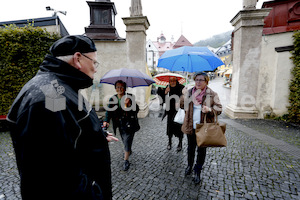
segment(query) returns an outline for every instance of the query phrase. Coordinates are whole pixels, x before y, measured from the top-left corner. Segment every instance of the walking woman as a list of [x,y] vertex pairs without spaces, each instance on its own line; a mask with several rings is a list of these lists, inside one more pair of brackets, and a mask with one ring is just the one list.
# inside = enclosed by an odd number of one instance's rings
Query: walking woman
[[[180,100],[180,106],[183,110],[184,107],[186,111],[184,122],[181,128],[182,128],[183,133],[187,134],[188,142],[188,165],[185,171],[185,175],[190,175],[192,171],[193,165],[194,165],[194,170],[195,175],[193,180],[195,184],[200,184],[200,176],[203,165],[205,161],[206,153],[206,147],[197,147],[195,131],[196,125],[203,122],[205,114],[207,114],[207,122],[214,122],[214,112],[218,115],[222,113],[222,106],[217,93],[207,86],[209,81],[209,78],[207,74],[203,72],[199,72],[194,74],[195,86],[188,90]],[[197,153],[196,164],[194,164],[195,150],[197,148]]]
[[124,146],[124,165],[123,170],[126,171],[128,170],[130,165],[129,161],[129,157],[132,152],[132,145],[135,132],[139,130],[140,128],[138,123],[137,114],[139,111],[139,106],[136,104],[134,96],[132,94],[126,93],[126,83],[120,80],[115,83],[115,87],[117,94],[111,97],[109,101],[108,109],[109,108],[106,112],[106,116],[103,123],[103,127],[108,127],[111,119],[112,119],[114,133],[116,134],[116,130],[118,127]]
[[[166,104],[170,104],[166,106],[166,110],[163,119],[167,114],[167,133],[169,141],[168,144],[167,149],[170,150],[172,146],[172,139],[173,135],[176,137],[178,137],[179,141],[177,148],[177,152],[181,151],[182,149],[182,144],[183,134],[181,130],[181,124],[174,122],[174,118],[177,112],[176,107],[176,103],[178,103],[175,98],[170,98],[170,100],[171,101],[166,101]],[[170,77],[169,82],[169,84],[165,90],[165,95],[169,95],[169,98],[173,95],[177,95],[179,100],[180,97],[181,97],[184,86],[179,83],[176,77]]]

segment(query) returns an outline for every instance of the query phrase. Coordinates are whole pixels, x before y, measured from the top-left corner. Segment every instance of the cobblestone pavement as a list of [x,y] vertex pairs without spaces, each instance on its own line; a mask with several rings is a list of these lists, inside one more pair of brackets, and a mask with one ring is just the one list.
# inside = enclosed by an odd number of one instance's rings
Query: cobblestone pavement
[[296,147],[300,148],[300,126],[298,125],[290,124],[283,121],[268,120],[251,119],[245,120],[237,119],[236,122],[251,128],[268,135],[277,139],[283,140],[284,141]]
[[[166,149],[167,143],[167,138],[165,134],[166,120],[162,122],[158,117],[158,112],[151,112],[147,118],[140,119],[140,123],[142,128],[135,136],[133,146],[133,153],[130,159],[131,164],[130,169],[126,172],[122,171],[123,161],[123,146],[121,142],[115,142],[110,144],[112,163],[113,199],[232,199],[299,199],[300,183],[300,160],[288,155],[277,148],[230,126],[229,125],[226,132],[228,143],[228,147],[224,148],[208,148],[206,160],[203,171],[201,175],[202,181],[199,185],[194,185],[192,181],[192,176],[184,177],[184,170],[186,166],[186,137],[184,138],[183,151],[176,153],[177,138],[173,138],[173,147],[170,151]],[[1,133],[0,136],[0,200],[9,199],[20,199],[19,190],[19,180],[10,138],[8,133]]]
[[9,199],[13,200],[16,199],[21,199],[20,193],[19,182],[19,176],[15,160],[15,156],[14,153],[10,136],[8,132],[0,132],[0,200],[4,200]]
[[[122,171],[123,163],[123,142],[116,142],[110,143],[112,164],[113,200],[131,199],[177,199],[181,200],[192,199],[286,199],[300,199],[300,160],[277,147],[246,132],[231,125],[227,126],[226,134],[229,145],[225,148],[208,148],[206,160],[201,175],[202,182],[198,185],[194,185],[192,181],[192,175],[185,177],[184,172],[187,162],[187,144],[186,137],[184,137],[183,150],[177,154],[176,149],[178,142],[177,138],[173,138],[173,145],[171,150],[167,150],[166,119],[162,121],[158,118],[159,112],[151,111],[148,117],[140,120],[141,130],[136,133],[133,144],[133,153],[130,159],[131,166],[127,172]],[[19,179],[9,133],[0,133],[0,200],[15,199],[20,199],[19,188]],[[299,128],[282,126],[271,120],[252,121],[246,120],[231,120],[246,127],[250,127],[261,133],[276,137],[269,134],[270,129],[278,135],[277,139],[285,139],[279,135],[292,135],[288,138],[299,137]],[[222,114],[220,120],[230,120]],[[294,148],[300,148],[296,144]]]

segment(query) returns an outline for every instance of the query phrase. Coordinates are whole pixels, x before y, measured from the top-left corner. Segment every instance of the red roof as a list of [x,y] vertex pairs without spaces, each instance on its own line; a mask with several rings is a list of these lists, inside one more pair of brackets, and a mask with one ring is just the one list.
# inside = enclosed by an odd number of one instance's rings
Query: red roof
[[173,47],[174,49],[184,46],[193,46],[182,34],[180,37],[174,45]]
[[159,52],[159,56],[161,56],[164,52],[168,50],[173,49],[173,44],[171,42],[167,42],[167,41],[163,43],[161,43],[156,41],[152,43],[155,45]]
[[158,50],[159,52],[159,56],[161,56],[165,51],[178,48],[184,46],[193,46],[182,34],[180,37],[177,41],[178,42],[174,43],[168,41],[167,42],[165,37],[162,32],[162,34],[157,39],[157,41],[153,41],[153,43]]

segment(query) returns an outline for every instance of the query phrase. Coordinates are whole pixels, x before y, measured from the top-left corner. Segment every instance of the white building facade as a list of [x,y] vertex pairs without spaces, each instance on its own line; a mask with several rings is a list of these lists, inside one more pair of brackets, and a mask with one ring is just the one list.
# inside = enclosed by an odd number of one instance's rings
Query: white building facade
[[146,44],[146,58],[147,62],[146,60],[148,66],[151,71],[158,71],[157,66],[158,60],[160,56],[159,55],[159,51],[150,39],[149,39]]

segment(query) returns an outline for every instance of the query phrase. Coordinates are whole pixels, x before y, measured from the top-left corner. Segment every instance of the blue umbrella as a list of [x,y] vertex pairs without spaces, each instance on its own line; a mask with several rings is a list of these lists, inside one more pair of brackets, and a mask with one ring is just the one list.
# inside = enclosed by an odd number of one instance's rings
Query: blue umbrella
[[175,49],[166,51],[163,55],[159,58],[157,67],[160,67],[168,69],[171,71],[184,71],[188,72],[207,71],[213,71],[218,67],[224,64],[220,58],[212,52],[206,47],[195,47],[186,46]]
[[148,86],[155,82],[152,78],[147,75],[148,74],[143,73],[136,69],[130,69],[123,68],[119,69],[114,69],[109,71],[100,79],[100,83],[105,83],[109,84],[114,85],[116,81],[120,80],[124,81],[127,85],[129,87],[131,87]]

